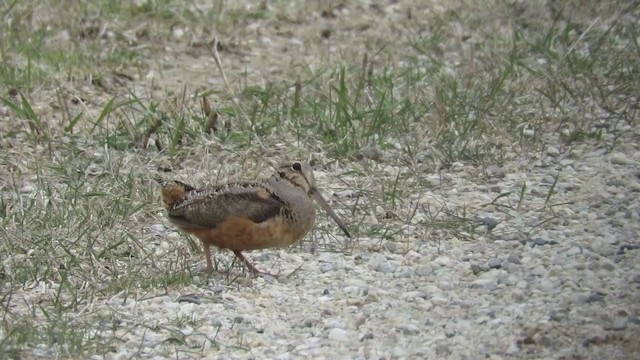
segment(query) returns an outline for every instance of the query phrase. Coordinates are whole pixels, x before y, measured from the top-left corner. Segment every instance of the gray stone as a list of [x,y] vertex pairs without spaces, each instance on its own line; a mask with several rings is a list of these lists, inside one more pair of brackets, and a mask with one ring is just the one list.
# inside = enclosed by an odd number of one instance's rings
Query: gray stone
[[280,354],[274,357],[274,360],[287,360],[291,359],[291,354],[289,352],[285,352],[285,353]]
[[537,288],[541,291],[546,293],[550,293],[554,292],[555,288],[555,286],[554,282],[543,278],[536,285]]
[[586,303],[603,302],[606,294],[598,293],[591,293],[586,300]]
[[560,153],[560,150],[557,148],[553,146],[548,146],[546,150],[546,154],[553,157],[557,157]]
[[432,274],[434,269],[433,268],[431,265],[419,265],[415,270],[415,274],[419,276],[428,276]]
[[436,355],[443,357],[446,356],[450,355],[452,352],[448,345],[442,344],[437,344],[435,348]]
[[532,246],[543,246],[547,244],[548,243],[547,240],[544,239],[539,237],[535,237],[537,238],[532,239],[531,244],[532,242]]
[[612,177],[607,180],[606,183],[607,186],[616,187],[621,187],[625,186],[625,182],[622,178],[615,176],[617,177]]
[[475,274],[473,275],[478,275],[489,270],[489,267],[485,265],[475,264],[473,262],[470,266],[472,271]]
[[373,256],[369,262],[369,266],[374,270],[382,273],[389,274],[395,272],[397,266],[393,263],[385,258],[382,254],[377,254]]
[[555,177],[556,176],[548,175],[544,177],[543,177],[541,181],[542,184],[550,185],[556,182]]
[[497,258],[495,258],[488,261],[487,266],[491,269],[500,269],[502,266],[502,260]]
[[348,333],[344,329],[338,328],[334,328],[329,331],[328,338],[332,340],[344,342],[348,341],[349,339]]
[[333,271],[334,269],[334,268],[333,264],[329,263],[321,263],[320,262],[319,267],[320,272],[324,273]]
[[35,192],[36,188],[33,186],[29,185],[25,185],[19,189],[19,192],[22,194],[29,194]]
[[382,151],[379,148],[376,144],[372,144],[364,147],[360,149],[358,153],[358,157],[363,158],[369,159],[373,160],[377,162],[380,161],[383,155]]
[[616,152],[609,154],[609,160],[612,164],[619,165],[628,165],[632,163],[632,160],[627,157],[624,153]]
[[567,250],[566,254],[569,256],[575,256],[583,253],[583,248],[580,246],[574,246]]
[[491,217],[483,217],[478,220],[482,225],[486,226],[489,231],[493,230],[499,223],[497,220]]
[[612,330],[621,331],[626,329],[627,328],[628,320],[627,318],[616,318],[611,326]]
[[[496,288],[497,286],[497,279],[489,277],[479,277],[471,283],[471,288],[479,288],[488,290],[492,290]],[[489,273],[486,273],[482,275],[484,276]]]
[[149,230],[154,233],[161,234],[165,233],[166,229],[164,225],[162,224],[154,224],[149,227]]
[[514,252],[510,253],[507,259],[510,262],[514,264],[521,265],[521,256],[517,253]]
[[501,167],[494,165],[488,165],[486,169],[487,174],[495,178],[504,178],[506,174],[505,170]]
[[411,324],[403,324],[397,327],[397,329],[405,335],[416,335],[420,333],[420,329],[416,326]]
[[514,239],[515,240],[521,244],[524,245],[529,241],[529,236],[525,233],[520,231],[515,234]]

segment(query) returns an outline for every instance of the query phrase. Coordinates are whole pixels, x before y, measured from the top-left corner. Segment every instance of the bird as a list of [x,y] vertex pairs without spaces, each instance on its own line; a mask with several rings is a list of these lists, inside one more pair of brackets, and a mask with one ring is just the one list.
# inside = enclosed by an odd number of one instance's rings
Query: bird
[[317,187],[313,172],[307,163],[299,161],[281,164],[272,176],[262,180],[251,182],[233,182],[206,188],[198,188],[176,180],[166,180],[159,176],[154,177],[161,187],[161,194],[169,221],[181,231],[196,236],[202,243],[207,263],[207,272],[213,271],[210,246],[231,250],[238,259],[254,274],[275,275],[258,269],[244,256],[243,251],[286,247],[301,240],[313,227],[316,216],[313,200],[319,204],[337,224],[347,237],[352,238],[346,226],[328,204]]

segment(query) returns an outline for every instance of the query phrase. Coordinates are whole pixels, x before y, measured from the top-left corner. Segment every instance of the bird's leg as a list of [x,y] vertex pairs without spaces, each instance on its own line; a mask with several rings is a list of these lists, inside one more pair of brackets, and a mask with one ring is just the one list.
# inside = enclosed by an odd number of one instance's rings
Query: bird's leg
[[207,272],[209,272],[209,273],[213,271],[213,267],[211,257],[211,252],[210,245],[203,242],[203,246],[206,258],[207,264]]
[[259,274],[266,275],[274,277],[278,277],[278,274],[274,274],[264,271],[258,269],[243,255],[241,251],[236,250],[232,251],[234,252],[235,256],[241,260],[254,274]]

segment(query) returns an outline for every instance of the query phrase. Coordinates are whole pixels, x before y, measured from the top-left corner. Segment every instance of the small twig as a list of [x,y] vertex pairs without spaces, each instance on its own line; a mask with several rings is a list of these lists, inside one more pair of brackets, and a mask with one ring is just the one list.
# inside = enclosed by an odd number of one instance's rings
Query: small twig
[[285,277],[288,278],[289,278],[301,269],[304,265],[304,263],[302,263],[289,274]]
[[226,86],[233,96],[234,95],[231,87],[228,81],[225,73],[223,69],[222,65],[218,52],[217,48],[218,46],[218,39],[216,38],[215,37],[214,42],[212,49],[212,52],[214,59],[215,62]]
[[516,206],[516,210],[519,210],[523,201],[525,192],[526,190],[526,180],[521,187],[520,196],[518,202],[518,203]]
[[550,199],[554,191],[558,181],[560,173],[560,170],[558,170],[558,172],[556,176],[554,178],[554,182],[553,182],[545,200],[545,206],[547,206]]
[[541,221],[533,226],[532,227],[526,234],[528,235],[531,234],[532,231],[538,227],[548,222],[557,218],[555,215],[547,219]]

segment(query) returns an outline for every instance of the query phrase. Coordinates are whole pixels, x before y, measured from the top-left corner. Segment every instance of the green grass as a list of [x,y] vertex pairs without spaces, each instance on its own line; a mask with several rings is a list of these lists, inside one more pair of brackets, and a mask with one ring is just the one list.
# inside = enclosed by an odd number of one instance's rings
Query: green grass
[[[619,143],[624,126],[637,123],[640,88],[640,49],[635,21],[640,15],[633,2],[568,2],[550,11],[521,5],[499,5],[491,11],[468,4],[427,18],[412,16],[392,38],[382,30],[378,39],[365,39],[367,50],[342,54],[339,62],[328,61],[285,71],[263,82],[233,66],[235,57],[247,49],[233,47],[233,37],[250,36],[237,30],[253,22],[297,24],[314,8],[266,2],[245,8],[218,0],[208,7],[178,1],[114,2],[6,1],[0,5],[3,33],[0,39],[0,150],[0,280],[2,317],[0,351],[12,357],[35,356],[39,347],[46,347],[62,358],[109,352],[119,339],[100,336],[92,326],[106,315],[97,312],[74,316],[83,306],[124,292],[136,296],[157,289],[174,289],[186,286],[207,287],[213,282],[235,279],[205,279],[191,272],[193,263],[202,260],[197,242],[184,236],[172,242],[149,232],[149,225],[163,223],[160,202],[149,173],[169,167],[201,184],[264,175],[264,164],[274,165],[272,157],[309,159],[317,170],[341,173],[337,179],[325,177],[320,186],[357,190],[360,197],[336,202],[357,236],[405,244],[407,249],[450,236],[471,240],[481,233],[465,209],[449,209],[445,202],[428,206],[418,203],[418,197],[446,185],[427,176],[463,164],[476,166],[501,165],[519,154],[541,152],[550,138],[559,137],[565,146],[590,143],[613,151]],[[176,55],[192,50],[204,62],[211,58],[210,50],[173,37],[172,29],[183,27],[196,38],[205,41],[217,30],[224,46],[219,52],[232,88],[208,83],[206,76],[159,84],[146,78],[150,71],[161,72],[179,63]],[[312,245],[342,252],[346,246],[334,237],[335,228],[325,220],[309,238]],[[509,202],[504,212],[513,212],[529,200],[518,187],[499,201]],[[382,163],[360,158],[360,149],[373,145],[385,154]],[[203,111],[202,96],[206,96],[218,117],[217,132],[207,131],[212,114]],[[548,219],[554,201],[552,188],[540,209]],[[408,226],[431,228],[419,238],[405,235]],[[44,286],[46,291],[25,301],[21,295]],[[166,240],[171,242],[166,250],[158,251]],[[209,77],[219,76],[212,65]],[[185,349],[183,341],[172,345]]]

